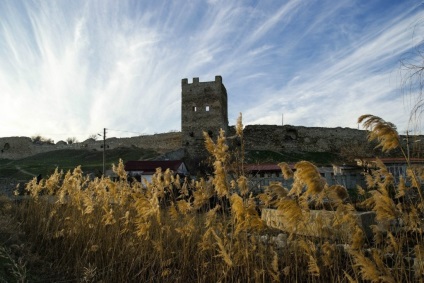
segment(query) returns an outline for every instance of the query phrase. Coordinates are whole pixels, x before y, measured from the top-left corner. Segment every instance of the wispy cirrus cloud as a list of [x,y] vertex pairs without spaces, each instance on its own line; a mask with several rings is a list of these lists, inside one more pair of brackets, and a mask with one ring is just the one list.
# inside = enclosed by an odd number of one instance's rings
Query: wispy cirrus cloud
[[[315,126],[343,126],[356,127],[356,118],[363,114],[368,113],[379,115],[400,125],[400,129],[405,130],[408,120],[408,110],[404,108],[403,99],[399,87],[398,65],[402,54],[406,53],[413,47],[412,34],[412,25],[422,18],[423,13],[413,13],[414,7],[400,11],[396,16],[369,26],[366,31],[352,36],[356,41],[346,43],[343,49],[330,51],[322,50],[321,59],[311,62],[307,68],[296,68],[302,71],[279,89],[273,89],[265,95],[264,103],[259,103],[256,108],[251,108],[248,113],[253,118],[251,123],[281,123],[281,116],[284,112],[287,123]],[[268,109],[267,116],[255,115],[259,109]],[[271,97],[278,97],[277,93],[281,93],[280,97],[271,101]]]
[[[372,113],[398,124],[405,129],[408,110],[403,107],[403,97],[399,90],[398,60],[414,46],[413,36],[421,26],[416,24],[424,15],[423,9],[412,0],[399,3],[395,1],[307,1],[148,1],[59,1],[53,2],[5,1],[0,4],[0,86],[2,101],[0,110],[4,117],[0,123],[0,136],[27,135],[40,134],[57,140],[72,136],[82,140],[104,128],[141,133],[163,132],[180,129],[181,78],[200,77],[200,81],[213,80],[215,75],[222,75],[229,95],[230,123],[234,122],[239,112],[243,112],[245,123],[263,123],[280,124],[282,112],[287,123],[310,126],[343,126],[356,127],[356,119],[361,114]],[[110,131],[111,135],[123,136],[131,133]]]

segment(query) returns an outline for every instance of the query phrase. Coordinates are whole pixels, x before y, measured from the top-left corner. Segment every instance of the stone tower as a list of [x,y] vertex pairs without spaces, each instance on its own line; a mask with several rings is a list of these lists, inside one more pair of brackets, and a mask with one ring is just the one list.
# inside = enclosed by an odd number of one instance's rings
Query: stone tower
[[199,78],[193,78],[193,82],[190,84],[187,79],[182,79],[182,111],[181,113],[182,145],[185,149],[188,165],[191,163],[195,166],[208,155],[204,145],[203,131],[207,132],[215,141],[219,134],[219,130],[222,129],[227,132],[228,130],[228,115],[227,94],[225,86],[223,85],[221,76],[216,76],[215,81],[205,82],[199,82]]

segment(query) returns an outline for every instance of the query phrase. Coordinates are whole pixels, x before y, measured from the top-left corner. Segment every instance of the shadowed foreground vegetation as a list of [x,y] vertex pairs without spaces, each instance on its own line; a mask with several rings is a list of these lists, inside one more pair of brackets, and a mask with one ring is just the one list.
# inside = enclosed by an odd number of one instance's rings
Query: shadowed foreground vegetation
[[[247,178],[241,174],[231,179],[229,173],[233,161],[243,164],[244,154],[241,150],[230,155],[222,132],[215,143],[205,134],[206,147],[213,157],[214,172],[212,178],[193,181],[181,180],[169,171],[158,170],[151,183],[128,182],[122,161],[113,169],[120,178],[115,181],[105,178],[90,179],[84,175],[80,167],[66,173],[57,171],[39,183],[34,178],[26,187],[30,197],[13,202],[2,200],[2,212],[9,232],[2,232],[0,255],[4,264],[0,274],[8,281],[55,282],[277,282],[412,282],[424,280],[423,202],[421,186],[424,176],[423,169],[409,166],[406,178],[397,182],[382,164],[367,176],[367,188],[358,188],[358,194],[362,199],[361,207],[374,212],[377,224],[372,226],[372,234],[368,239],[355,214],[355,206],[350,202],[345,188],[338,186],[328,186],[312,163],[304,161],[296,163],[294,172],[284,163],[280,164],[285,178],[293,178],[292,188],[284,188],[278,183],[271,185],[265,193],[255,196],[249,193]],[[374,116],[364,116],[360,119],[370,131],[370,138],[378,141],[384,151],[399,146],[398,134],[392,125]],[[301,236],[298,232],[309,228],[307,220],[313,208],[334,211],[336,216],[329,226],[315,227],[317,233],[326,237]],[[260,212],[264,207],[273,208],[281,212],[286,222],[285,232],[269,229],[261,219]],[[348,241],[326,232],[342,228],[351,231]],[[237,133],[242,138],[241,117],[238,122]]]

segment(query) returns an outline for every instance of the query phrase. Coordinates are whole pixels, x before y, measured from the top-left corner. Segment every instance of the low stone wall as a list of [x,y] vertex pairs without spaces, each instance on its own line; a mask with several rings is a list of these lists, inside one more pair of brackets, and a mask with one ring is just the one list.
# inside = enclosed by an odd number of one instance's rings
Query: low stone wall
[[[115,148],[124,147],[135,147],[139,148],[152,149],[160,153],[164,153],[178,149],[181,147],[181,132],[172,132],[169,133],[150,135],[126,138],[114,138],[106,139],[106,146],[111,149]],[[86,141],[80,144],[82,148],[101,150],[103,145],[103,139],[98,141]]]
[[[346,243],[350,241],[353,234],[352,227],[350,227],[346,224],[334,225],[337,220],[335,211],[317,210],[312,210],[308,213],[304,212],[307,219],[304,223],[299,223],[299,224],[294,231],[290,231],[287,219],[285,219],[281,211],[274,209],[262,209],[262,213],[261,215],[262,219],[268,226],[279,229],[288,233],[294,232],[300,235],[339,239]],[[355,215],[357,223],[363,230],[365,234],[368,238],[372,237],[372,232],[370,225],[376,224],[375,219],[375,212],[356,212]]]
[[[31,156],[36,154],[65,149],[73,150],[77,149],[102,150],[103,146],[103,140],[96,141],[91,139],[80,143],[68,144],[61,142],[56,144],[38,143],[33,143],[31,139],[27,137],[8,137],[4,138],[0,138],[0,159],[10,159],[15,160]],[[106,145],[108,149],[112,149],[122,147],[135,147],[148,149],[152,149],[160,153],[164,153],[177,150],[177,149],[181,148],[181,132],[172,132],[169,133],[150,135],[127,138],[112,138],[106,139]]]
[[[244,128],[244,136],[245,148],[249,150],[267,150],[279,152],[332,152],[337,154],[346,151],[352,154],[365,157],[378,155],[375,149],[376,143],[372,144],[367,141],[367,131],[348,128],[332,128],[310,127],[295,126],[287,125],[283,126],[271,125],[249,125]],[[103,141],[86,140],[84,142],[68,145],[63,142],[55,144],[41,144],[33,143],[29,137],[8,137],[6,138],[0,138],[0,158],[13,159],[18,159],[45,152],[61,149],[79,149],[83,148],[101,150],[103,145]],[[106,140],[107,148],[130,147],[135,147],[148,149],[152,149],[160,153],[164,153],[176,150],[182,147],[182,132],[171,132],[169,133],[157,134],[126,138],[110,138]],[[229,127],[227,136],[231,136],[235,134],[235,127]],[[424,136],[417,136],[408,138],[411,140],[416,139],[423,140]],[[401,136],[402,141],[406,140],[405,136]],[[392,151],[394,155],[397,152]]]

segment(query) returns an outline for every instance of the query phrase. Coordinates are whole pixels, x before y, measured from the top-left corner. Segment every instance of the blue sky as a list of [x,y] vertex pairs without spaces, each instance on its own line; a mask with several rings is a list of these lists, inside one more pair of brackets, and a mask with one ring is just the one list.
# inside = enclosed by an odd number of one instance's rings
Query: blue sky
[[228,92],[230,124],[235,124],[238,114],[242,111],[244,124],[281,124],[284,113],[284,123],[298,126],[345,127],[357,128],[357,118],[363,114],[374,114],[396,124],[400,132],[406,132],[413,94],[401,92],[402,78],[399,61],[406,56],[413,56],[414,47],[421,42],[423,33],[424,7],[419,1],[357,0],[266,1],[182,0],[94,1],[79,0],[36,1],[2,0],[0,4],[0,80],[1,104],[0,137],[41,135],[57,141],[72,137],[82,141],[106,128],[110,136],[122,137],[180,130],[181,104],[181,79],[199,77],[201,81],[212,81],[216,75],[221,75]]

